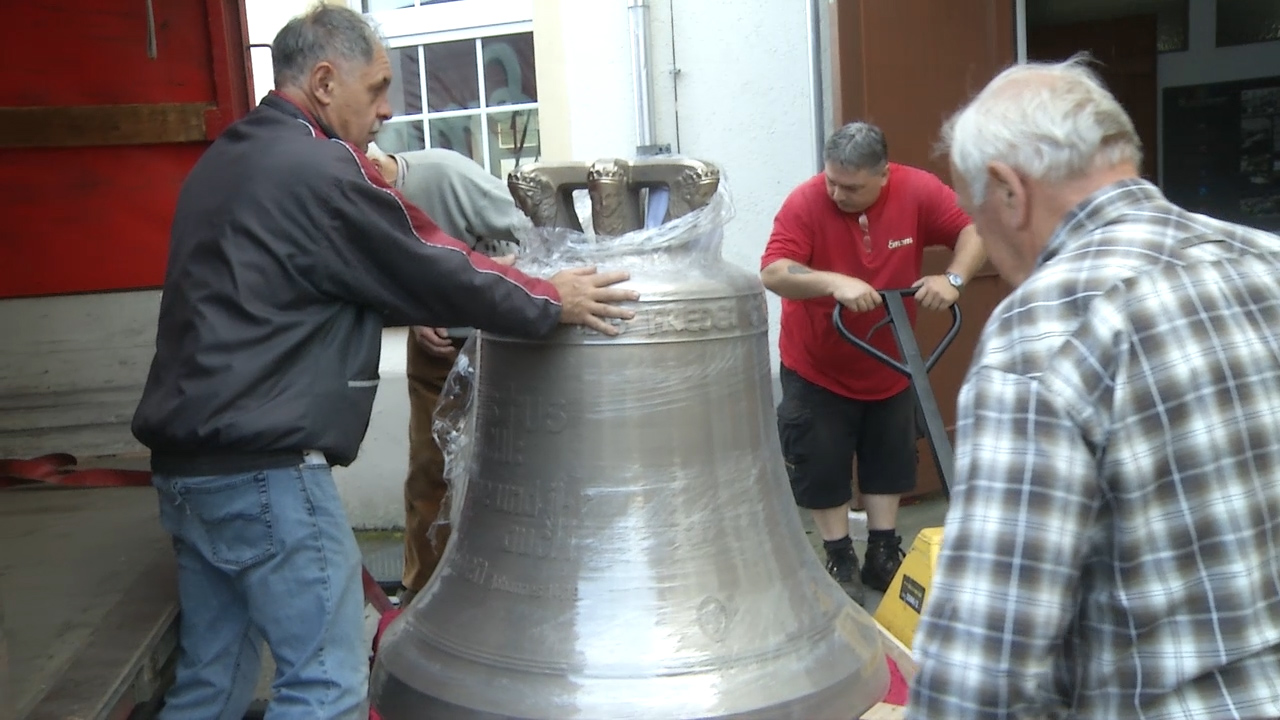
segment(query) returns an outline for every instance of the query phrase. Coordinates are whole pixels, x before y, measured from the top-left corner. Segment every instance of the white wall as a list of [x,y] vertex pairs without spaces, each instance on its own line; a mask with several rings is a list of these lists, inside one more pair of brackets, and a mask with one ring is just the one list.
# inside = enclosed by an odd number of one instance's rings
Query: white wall
[[1158,108],[1159,124],[1158,146],[1163,157],[1163,88],[1240,80],[1280,75],[1280,41],[1221,48],[1215,47],[1216,23],[1216,3],[1222,0],[1190,0],[1188,48],[1185,52],[1159,54],[1157,70],[1159,90]]
[[[671,144],[675,152],[715,163],[721,168],[737,212],[725,231],[724,258],[755,272],[772,224],[772,217],[790,189],[817,171],[810,108],[807,32],[804,0],[739,0],[727,3],[651,0],[651,67],[658,144]],[[545,153],[549,158],[587,160],[610,156],[631,157],[636,145],[628,19],[625,0],[537,0],[534,7],[535,40],[538,44],[539,87]],[[771,340],[775,366],[779,301],[770,294]],[[560,86],[544,93],[543,84]]]

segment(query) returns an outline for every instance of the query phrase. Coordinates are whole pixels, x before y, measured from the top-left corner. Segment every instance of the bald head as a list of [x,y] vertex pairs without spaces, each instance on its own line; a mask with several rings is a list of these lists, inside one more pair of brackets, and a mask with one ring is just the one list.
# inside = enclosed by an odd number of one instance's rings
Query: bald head
[[1003,163],[1029,179],[1050,183],[1080,178],[1089,172],[1126,164],[1136,167],[1141,164],[1141,143],[1127,113],[1086,65],[1087,55],[1078,55],[1062,63],[1027,63],[1005,69],[943,127],[943,142],[955,170],[961,174],[976,203],[985,198],[990,163]]

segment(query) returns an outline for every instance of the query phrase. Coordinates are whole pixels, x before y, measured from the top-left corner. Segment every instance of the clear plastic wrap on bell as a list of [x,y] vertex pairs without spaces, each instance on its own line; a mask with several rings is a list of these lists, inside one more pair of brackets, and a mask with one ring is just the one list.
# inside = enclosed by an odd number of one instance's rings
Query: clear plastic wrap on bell
[[[481,333],[463,350],[437,412],[435,430],[446,454],[455,526],[437,574],[388,629],[380,644],[371,681],[373,704],[385,720],[432,718],[607,719],[632,718],[856,718],[884,697],[889,674],[876,624],[825,572],[806,538],[790,493],[777,435],[772,394],[766,299],[757,274],[722,260],[720,244],[733,207],[714,166],[679,157],[643,160],[525,166],[510,177],[511,190],[538,227],[523,242],[517,267],[543,277],[580,264],[628,271],[641,298],[616,337],[568,326],[540,342]],[[591,192],[594,232],[583,232],[573,208],[573,190]]]

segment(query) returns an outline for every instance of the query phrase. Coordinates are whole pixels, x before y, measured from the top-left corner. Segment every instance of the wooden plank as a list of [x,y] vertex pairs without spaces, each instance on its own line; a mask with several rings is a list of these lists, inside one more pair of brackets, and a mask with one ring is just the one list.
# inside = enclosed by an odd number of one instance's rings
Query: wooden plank
[[912,657],[910,650],[881,624],[877,622],[877,628],[879,629],[885,654],[895,662],[908,685],[914,680],[918,668]]
[[154,559],[114,606],[57,680],[27,716],[26,720],[63,720],[70,718],[97,720],[128,718],[135,705],[156,697],[168,683],[167,670],[177,652],[177,615],[176,562],[170,548],[162,547],[154,552]]
[[214,107],[209,103],[163,103],[54,107],[0,107],[0,148],[98,147],[120,145],[151,145],[177,143],[204,142],[207,138],[205,123],[206,112]]
[[[886,655],[894,661],[908,684],[914,679],[918,669],[912,657],[909,649],[899,641],[882,625],[876,624],[882,639],[882,647]],[[860,716],[859,720],[900,720],[906,717],[906,707],[883,702],[877,704]]]
[[877,704],[861,716],[860,720],[901,720],[906,717],[906,707],[894,705],[882,702]]
[[[0,574],[4,579],[4,628],[8,644],[10,679],[17,717],[91,720],[115,707],[123,699],[154,691],[163,655],[172,653],[170,630],[177,612],[175,569],[171,542],[159,523],[156,496],[151,488],[84,489],[18,488],[0,491]],[[82,457],[85,466],[98,464]]]

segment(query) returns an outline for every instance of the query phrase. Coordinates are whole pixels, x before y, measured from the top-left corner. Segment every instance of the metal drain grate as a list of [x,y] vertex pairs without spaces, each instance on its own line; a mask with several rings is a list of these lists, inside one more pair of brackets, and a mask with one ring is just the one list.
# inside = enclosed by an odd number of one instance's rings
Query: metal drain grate
[[378,584],[384,587],[398,587],[403,574],[403,546],[402,541],[387,541],[362,547],[363,563]]

